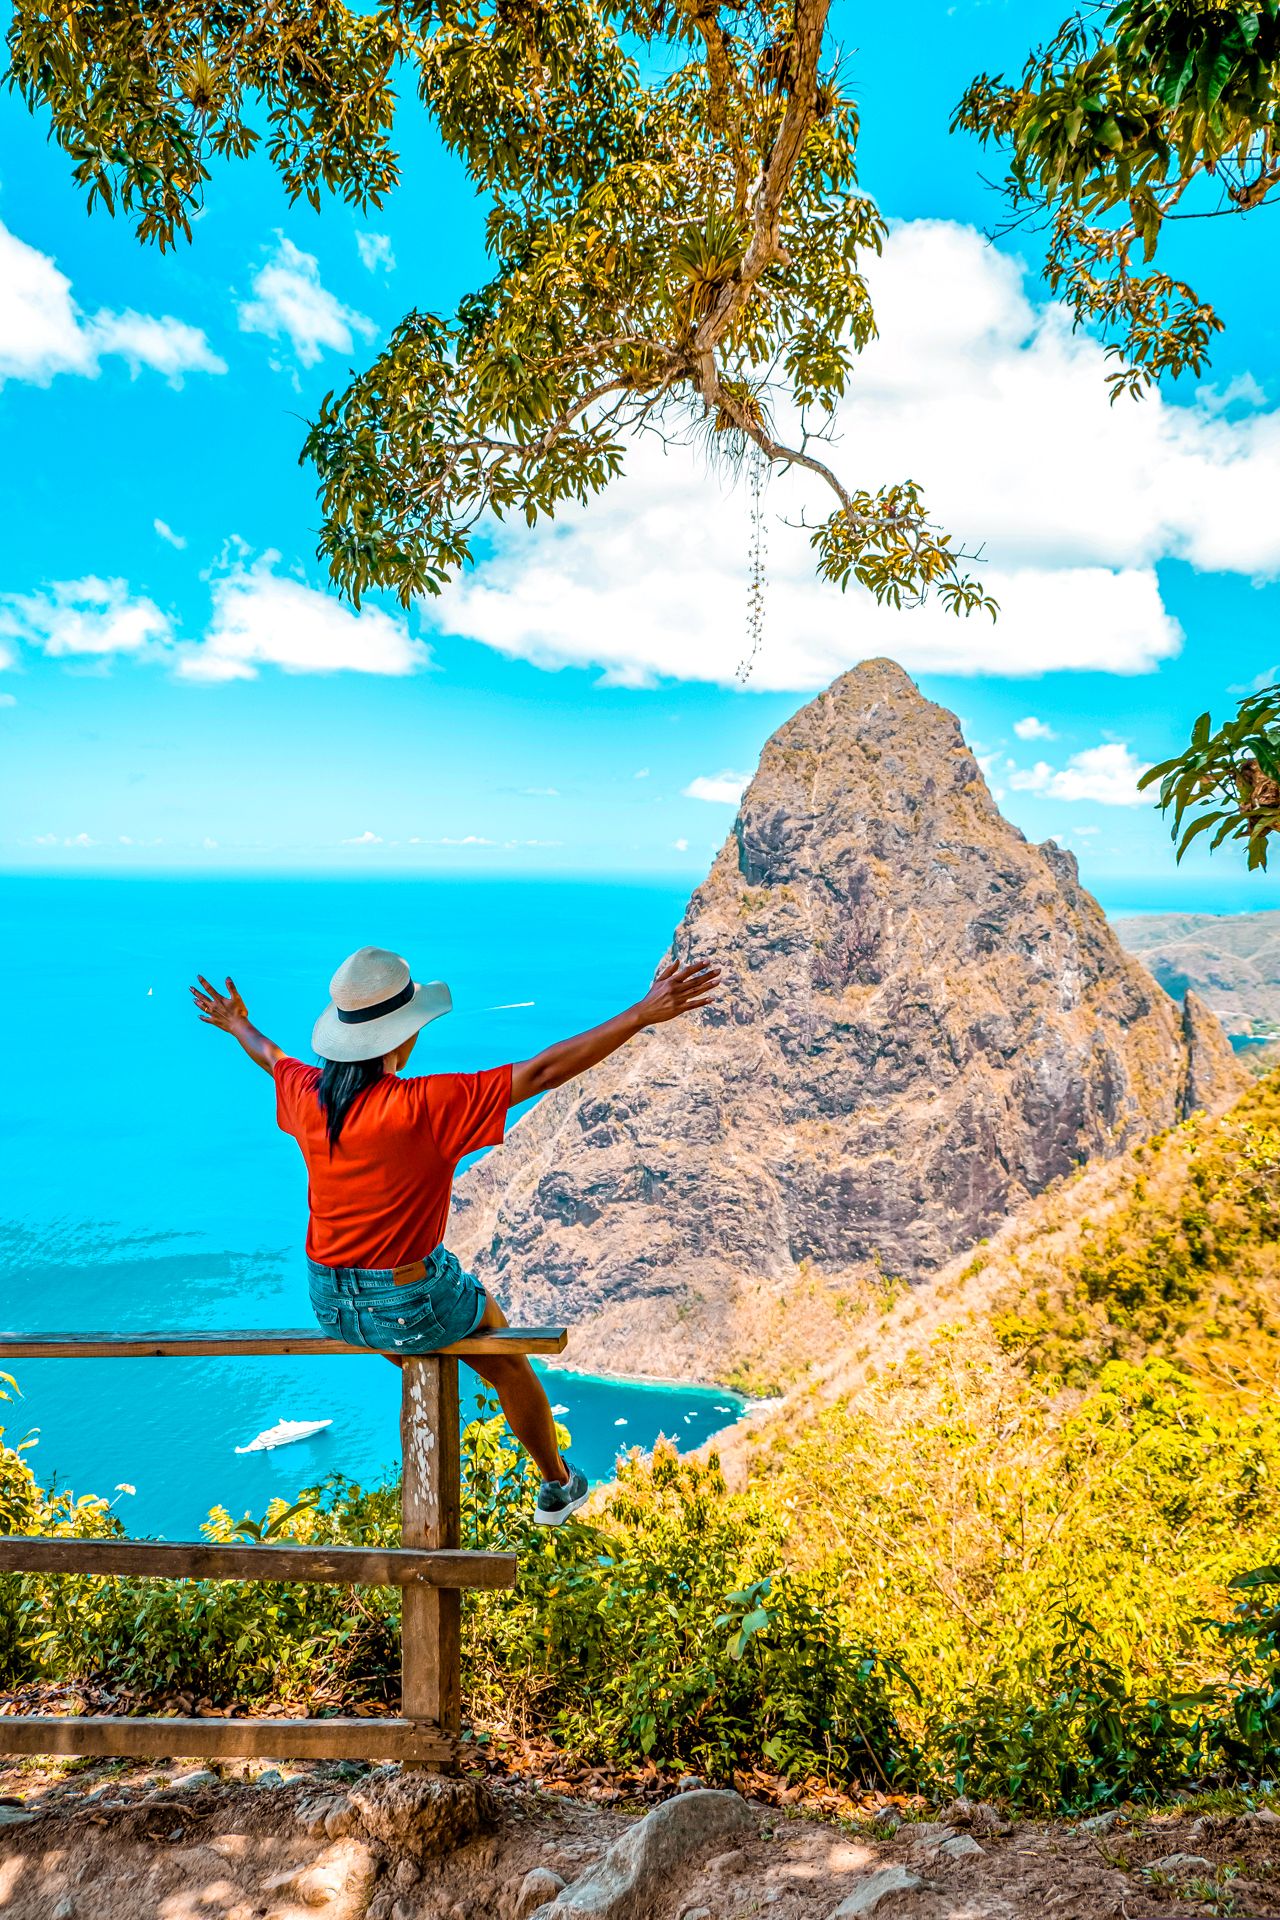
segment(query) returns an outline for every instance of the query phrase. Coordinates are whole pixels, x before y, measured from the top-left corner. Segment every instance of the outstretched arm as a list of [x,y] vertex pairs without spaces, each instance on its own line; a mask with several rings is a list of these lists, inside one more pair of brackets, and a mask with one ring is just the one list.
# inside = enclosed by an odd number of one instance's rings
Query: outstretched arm
[[251,1024],[243,998],[231,978],[227,977],[225,994],[218,992],[204,976],[197,976],[199,985],[189,988],[201,1020],[231,1034],[251,1059],[268,1073],[273,1071],[275,1063],[284,1056],[284,1051]]
[[527,1061],[514,1065],[512,1075],[512,1105],[566,1083],[605,1059],[647,1026],[663,1023],[710,1003],[720,978],[720,970],[704,962],[681,966],[671,959],[660,968],[648,993],[635,1005],[593,1029],[553,1045]]

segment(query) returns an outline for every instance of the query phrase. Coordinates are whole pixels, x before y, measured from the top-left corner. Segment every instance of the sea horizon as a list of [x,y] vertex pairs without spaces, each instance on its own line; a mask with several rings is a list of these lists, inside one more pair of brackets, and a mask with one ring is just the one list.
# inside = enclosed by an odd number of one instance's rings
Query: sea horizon
[[[90,866],[59,869],[33,865],[0,866],[0,884],[10,881],[40,885],[89,884],[215,886],[219,884],[376,887],[413,881],[477,889],[499,885],[520,889],[551,887],[606,888],[629,892],[655,890],[682,896],[677,922],[688,899],[705,878],[707,872],[663,867],[617,870],[565,867],[530,872],[524,867],[492,865],[482,872],[439,866],[387,866],[375,870],[344,866],[307,868],[250,866],[201,869],[189,866],[155,867]],[[1152,875],[1091,875],[1085,866],[1080,883],[1112,919],[1177,913],[1233,917],[1280,909],[1280,881],[1275,873],[1213,872]]]

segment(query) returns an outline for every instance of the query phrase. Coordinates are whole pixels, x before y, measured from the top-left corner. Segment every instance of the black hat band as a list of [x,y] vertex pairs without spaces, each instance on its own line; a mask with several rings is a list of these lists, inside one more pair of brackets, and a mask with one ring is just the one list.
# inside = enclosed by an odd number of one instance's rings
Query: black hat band
[[334,1007],[338,1020],[345,1024],[362,1024],[381,1017],[398,1009],[409,1003],[414,996],[415,984],[411,979],[402,990],[386,1000],[364,1008],[350,1010]]

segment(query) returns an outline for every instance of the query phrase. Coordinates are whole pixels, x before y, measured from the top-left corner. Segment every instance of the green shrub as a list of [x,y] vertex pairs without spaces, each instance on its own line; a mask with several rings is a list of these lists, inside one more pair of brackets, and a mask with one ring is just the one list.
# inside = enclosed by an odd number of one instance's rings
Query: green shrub
[[930,1727],[926,1741],[926,1775],[934,1791],[1000,1799],[1013,1806],[1052,1813],[1138,1800],[1159,1800],[1198,1774],[1209,1745],[1202,1720],[1187,1709],[1201,1704],[1199,1695],[1186,1699],[1136,1688],[1118,1666],[1098,1653],[1094,1627],[1080,1616],[1064,1615],[1049,1664],[1035,1673],[998,1671],[964,1693],[954,1710]]
[[[761,1762],[784,1774],[889,1779],[904,1765],[904,1744],[889,1703],[887,1663],[851,1632],[831,1589],[816,1576],[785,1567],[783,1522],[753,1495],[729,1495],[717,1463],[685,1459],[661,1443],[649,1462],[625,1462],[597,1526],[545,1533],[527,1526],[528,1497],[512,1515],[507,1539],[522,1551],[519,1589],[480,1597],[469,1618],[467,1645],[474,1695],[491,1705],[521,1701],[528,1721],[553,1734],[564,1747],[593,1760],[680,1762],[709,1777],[725,1778],[735,1769]],[[485,1448],[501,1444],[493,1422],[483,1436]]]

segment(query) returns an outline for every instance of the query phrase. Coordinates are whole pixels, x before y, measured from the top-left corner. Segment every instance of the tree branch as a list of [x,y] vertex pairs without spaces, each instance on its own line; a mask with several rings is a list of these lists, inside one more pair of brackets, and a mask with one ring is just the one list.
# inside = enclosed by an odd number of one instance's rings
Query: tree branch
[[805,143],[815,118],[818,67],[831,0],[797,0],[788,45],[791,67],[789,91],[783,117],[751,199],[752,234],[737,273],[718,295],[694,334],[693,356],[700,369],[742,311],[762,273],[781,256],[781,212]]

